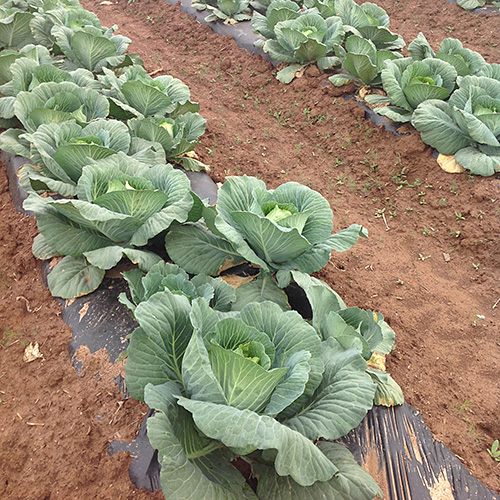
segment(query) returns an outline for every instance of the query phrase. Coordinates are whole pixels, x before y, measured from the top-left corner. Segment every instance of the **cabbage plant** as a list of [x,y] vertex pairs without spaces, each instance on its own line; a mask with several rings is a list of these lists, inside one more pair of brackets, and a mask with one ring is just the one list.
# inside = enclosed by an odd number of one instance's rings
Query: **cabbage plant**
[[338,74],[329,78],[330,82],[336,86],[344,85],[354,80],[373,87],[382,86],[381,74],[385,61],[403,57],[400,53],[384,50],[377,50],[376,46],[370,40],[354,35],[350,35],[345,42],[345,48],[339,45],[336,49],[336,53],[342,64],[343,69],[347,70],[349,74]]
[[462,166],[477,175],[488,176],[500,171],[500,81],[487,77],[469,75],[458,79],[459,88],[455,91],[447,102],[432,100],[426,101],[419,106],[413,115],[412,124],[421,134],[422,140],[438,150],[442,155],[455,155],[455,160]]
[[327,264],[332,250],[345,251],[351,248],[361,236],[366,236],[366,229],[359,225],[354,224],[336,234],[331,234],[333,229],[332,214],[328,201],[317,192],[303,185],[293,182],[286,183],[273,190],[267,190],[264,182],[253,177],[243,176],[239,177],[227,177],[218,194],[217,206],[203,208],[203,222],[172,227],[166,238],[167,251],[172,260],[188,272],[194,274],[218,275],[221,270],[245,261],[257,266],[267,273],[276,273],[280,286],[286,286],[290,280],[290,271],[296,269],[309,274],[319,270]]
[[90,26],[103,30],[97,15],[82,8],[76,9],[68,9],[65,7],[50,9],[46,9],[42,12],[36,13],[30,24],[32,31],[34,37],[38,43],[52,49],[58,50],[56,38],[57,30],[53,30],[54,26],[59,26],[71,30],[81,29]]
[[316,63],[320,69],[327,69],[338,63],[338,59],[334,54],[334,49],[345,38],[341,18],[334,16],[325,19],[314,9],[301,12],[299,7],[293,2],[285,0],[275,0],[269,5],[266,16],[256,13],[252,19],[252,23],[256,31],[268,39],[264,41],[259,41],[255,44],[259,46],[272,58],[288,64],[293,63],[278,72],[277,77],[283,84],[292,81],[298,71],[309,63]]
[[[16,97],[8,101],[11,109],[5,110],[5,102],[7,98],[0,99],[0,111],[2,116],[16,116],[27,132],[35,132],[39,126],[45,123],[59,123],[74,120],[83,126],[99,118],[107,118],[109,110],[107,99],[91,88],[83,88],[70,81],[63,81],[59,83],[53,82],[41,83],[31,90],[19,92]],[[72,78],[51,65],[39,66],[32,76],[37,79],[59,79]],[[90,82],[94,81],[91,73],[87,75]],[[29,59],[22,59],[15,64],[19,64]]]
[[402,37],[394,33],[389,30],[389,17],[386,11],[374,3],[366,2],[359,5],[353,0],[315,0],[314,5],[320,7],[321,4],[325,4],[323,8],[333,7],[336,13],[342,20],[346,33],[356,35],[371,41],[378,50],[398,50],[403,48],[405,43]]
[[[372,478],[357,465],[348,451],[341,445],[321,441],[315,444],[319,438],[337,439],[358,425],[372,404],[375,387],[366,371],[366,363],[355,349],[344,349],[333,339],[321,341],[314,328],[293,311],[284,312],[275,303],[249,304],[239,312],[222,313],[211,309],[204,298],[191,298],[165,289],[136,306],[135,317],[141,326],[133,332],[127,352],[126,385],[132,397],[144,401],[157,412],[148,422],[148,436],[161,464],[160,481],[166,497],[179,500],[190,497],[204,499],[328,499],[371,500],[381,492]],[[260,478],[255,495],[231,462],[237,456]]]
[[65,257],[53,268],[48,277],[49,288],[54,296],[72,298],[90,293],[98,287],[104,277],[105,271],[115,266],[125,256],[145,271],[161,260],[157,254],[144,248],[152,238],[166,230],[174,220],[181,222],[186,221],[193,203],[188,177],[170,165],[147,165],[118,155],[114,155],[84,167],[76,187],[78,199],[57,199],[31,194],[24,203],[24,208],[35,213],[40,234],[34,239],[33,252],[37,258],[46,259],[61,255]]
[[227,24],[234,24],[240,21],[250,20],[252,16],[249,7],[249,0],[209,0],[207,1],[199,0],[192,3],[192,6],[201,11],[206,10],[211,13],[205,18],[206,23],[220,20]]
[[121,152],[120,159],[127,155],[136,159],[152,164],[165,163],[165,154],[160,144],[138,138],[131,137],[125,124],[115,120],[98,119],[83,127],[75,122],[41,124],[34,133],[27,133],[21,130],[11,129],[0,135],[0,148],[10,153],[30,158],[32,165],[28,163],[22,166],[19,172],[20,183],[26,191],[50,191],[66,196],[75,196],[77,192],[77,183],[82,173],[83,167],[93,161],[106,158]]
[[[30,90],[39,84],[46,81],[55,81],[72,80],[71,76],[65,73],[63,78],[61,75],[62,71],[53,66],[53,60],[47,48],[41,46],[28,44],[18,51],[10,50],[3,50],[0,54],[0,96],[0,125],[6,128],[19,126],[19,122],[15,118],[15,113],[13,107],[15,101],[15,97],[20,91]],[[44,69],[39,69],[41,65]]]
[[198,113],[188,112],[174,118],[168,117],[143,118],[145,119],[136,118],[130,119],[127,123],[132,136],[161,144],[165,152],[168,161],[182,165],[184,169],[198,171],[203,170],[207,166],[190,155],[198,143],[199,137],[204,134],[205,130],[206,120]]
[[95,73],[102,73],[104,67],[111,68],[120,68],[129,66],[133,64],[142,64],[142,60],[135,54],[125,54],[131,39],[113,33],[118,28],[115,26],[109,29],[92,26],[86,26],[82,28],[72,29],[66,26],[55,25],[51,30],[55,40],[54,49],[56,54],[61,54],[61,69],[69,70],[84,68]]
[[420,32],[416,39],[411,42],[408,47],[411,54],[412,59],[417,60],[421,60],[434,57],[446,61],[456,69],[458,76],[475,75],[479,74],[486,65],[484,58],[477,52],[464,48],[462,44],[459,40],[452,38],[447,38],[443,40],[437,53],[434,52],[424,35]]
[[387,60],[381,74],[383,87],[388,97],[375,95],[367,96],[366,100],[373,104],[389,104],[388,106],[375,108],[375,112],[397,122],[410,122],[414,111],[418,105],[429,99],[447,100],[455,88],[457,76],[457,71],[450,63],[437,58],[426,58],[420,61],[416,61],[411,58]]
[[[27,130],[33,132],[40,124],[72,119],[76,119],[83,123],[87,123],[93,119],[108,116],[109,107],[102,97],[92,88],[98,88],[97,82],[92,73],[82,68],[69,72],[64,71],[51,64],[39,64],[31,58],[23,57],[11,64],[12,79],[0,87],[0,91],[3,95],[0,99],[0,118],[6,120],[15,118],[16,122],[12,122],[11,127],[20,126],[20,122]],[[49,89],[60,91],[61,95],[53,94]],[[40,89],[36,87],[51,82],[53,86],[46,85]],[[63,82],[72,82],[59,86],[55,85]],[[43,109],[46,111],[34,111]]]
[[136,117],[141,119],[150,117],[163,118],[174,118],[188,112],[199,112],[199,104],[190,102],[190,90],[182,81],[169,75],[161,75],[153,79],[142,66],[134,65],[124,71],[122,75],[118,76],[107,68],[103,68],[104,75],[99,76],[100,92],[107,97],[110,103],[110,116],[125,120]]

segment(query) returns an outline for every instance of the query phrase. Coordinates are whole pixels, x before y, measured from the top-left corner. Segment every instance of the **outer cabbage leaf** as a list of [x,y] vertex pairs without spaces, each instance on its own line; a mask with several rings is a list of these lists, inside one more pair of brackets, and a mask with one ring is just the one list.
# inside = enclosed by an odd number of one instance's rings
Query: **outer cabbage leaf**
[[169,497],[173,500],[235,500],[256,498],[242,476],[230,463],[232,456],[227,450],[223,450],[220,445],[200,433],[194,424],[191,415],[176,404],[173,394],[181,394],[181,387],[173,383],[167,383],[159,386],[147,385],[145,392],[145,399],[149,406],[157,410],[155,416],[148,419],[148,436],[153,447],[158,450],[161,467],[160,478],[163,491],[168,492]]
[[[202,224],[198,224],[178,226],[174,224],[167,234],[165,241],[167,252],[172,260],[192,274],[204,273],[210,275],[217,275],[225,268],[234,266],[244,261],[237,253],[229,241],[210,232]],[[200,259],[200,255],[203,255],[203,259]]]
[[419,106],[413,115],[412,122],[413,126],[421,133],[422,140],[426,143],[434,147],[441,153],[445,155],[455,154],[459,150],[470,145],[473,142],[466,132],[459,127],[454,119],[453,109],[448,103],[436,100],[432,100],[423,103]]
[[30,26],[30,22],[33,17],[32,13],[18,11],[14,9],[4,11],[0,11],[0,47],[3,49],[17,49],[34,42],[34,39],[31,33]]
[[174,294],[168,290],[164,290],[155,294],[148,300],[139,304],[135,310],[135,317],[141,325],[132,334],[127,352],[128,356],[126,364],[126,380],[127,388],[133,398],[144,401],[144,389],[150,383],[156,386],[169,381],[178,383],[182,382],[182,359],[193,332],[193,328],[189,320],[189,315],[191,308],[189,300],[183,296]]
[[95,290],[103,280],[105,271],[98,268],[88,263],[86,259],[82,257],[78,257],[66,256],[54,267],[48,276],[48,284],[52,294],[55,296],[68,299],[77,297],[88,294]]
[[290,476],[302,486],[310,486],[316,481],[327,481],[335,475],[338,469],[334,464],[327,459],[315,445],[301,434],[281,424],[271,417],[259,415],[249,410],[239,410],[229,406],[188,399],[180,396],[178,403],[192,414],[196,426],[206,435],[214,439],[221,441],[228,447],[267,449],[277,449],[277,454],[275,464],[276,472],[281,476]]
[[277,475],[273,468],[262,464],[255,467],[259,477],[257,495],[264,500],[287,500],[291,498],[299,500],[372,500],[376,497],[383,497],[382,492],[371,476],[358,465],[348,450],[339,444],[323,441],[319,441],[317,445],[327,458],[338,467],[339,471],[329,482],[317,482],[308,487],[303,487],[289,477],[284,477]]
[[320,385],[308,403],[294,416],[287,421],[286,425],[313,440],[323,437],[334,440],[346,434],[358,425],[372,406],[376,388],[366,371],[366,362],[360,355],[357,349],[344,350],[337,342],[332,339],[323,343],[322,358],[325,365],[325,371]]

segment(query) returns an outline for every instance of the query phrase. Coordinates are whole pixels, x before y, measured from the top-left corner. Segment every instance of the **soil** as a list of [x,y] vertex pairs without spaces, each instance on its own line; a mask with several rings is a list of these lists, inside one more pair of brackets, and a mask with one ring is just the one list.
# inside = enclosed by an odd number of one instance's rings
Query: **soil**
[[[407,401],[418,409],[437,439],[445,443],[478,479],[500,493],[500,467],[486,451],[500,435],[500,301],[500,179],[444,174],[417,133],[407,126],[401,139],[371,124],[352,97],[354,85],[339,89],[325,84],[329,76],[312,67],[288,86],[278,83],[272,65],[238,48],[232,39],[214,34],[178,9],[158,0],[120,0],[112,5],[98,0],[83,0],[84,7],[97,13],[104,26],[119,25],[121,33],[134,40],[129,49],[140,54],[151,74],[170,74],[186,82],[208,123],[197,153],[210,166],[213,179],[221,183],[227,175],[247,174],[261,177],[271,188],[288,181],[298,181],[320,191],[331,203],[336,231],[357,222],[369,229],[369,239],[360,241],[349,253],[334,253],[328,266],[319,273],[349,304],[381,312],[397,334],[397,347],[388,358],[388,369],[403,389]],[[15,212],[10,201],[4,169],[0,181],[0,324],[4,333],[0,345],[0,498],[13,499],[160,499],[163,495],[136,490],[128,479],[129,457],[123,453],[110,458],[106,449],[112,439],[129,440],[136,434],[147,407],[132,400],[124,400],[112,380],[120,366],[111,369],[104,353],[80,353],[84,368],[80,377],[70,364],[67,353],[70,332],[59,317],[60,308],[41,284],[39,265],[32,256],[30,246],[37,229],[34,221]],[[436,51],[443,37],[459,37],[466,47],[479,51],[489,63],[499,62],[498,17],[471,14],[443,0],[437,2],[377,0],[391,17],[391,28],[409,42],[422,30]],[[26,343],[38,341],[43,357],[28,364],[22,360]]]

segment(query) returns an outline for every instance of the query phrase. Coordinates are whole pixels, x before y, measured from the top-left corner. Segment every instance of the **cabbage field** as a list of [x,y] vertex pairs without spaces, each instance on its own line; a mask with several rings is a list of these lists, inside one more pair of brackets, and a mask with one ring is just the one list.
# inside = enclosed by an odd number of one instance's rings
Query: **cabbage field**
[[[396,408],[405,401],[417,409],[436,439],[443,442],[475,477],[499,494],[499,367],[500,75],[497,14],[470,13],[447,1],[356,3],[352,0],[212,0],[175,6],[160,0],[4,0],[0,4],[0,149],[5,152],[1,184],[1,255],[0,428],[6,444],[0,451],[0,496],[7,498],[319,499],[366,500],[397,497],[369,455],[360,463],[338,440],[359,426],[372,407]],[[147,421],[148,437],[160,467],[158,491],[137,490],[128,477],[129,454],[109,455],[109,443],[133,441],[148,410],[157,410]],[[73,326],[90,322],[105,349],[76,348],[64,320]],[[432,498],[460,498],[455,480],[445,474],[426,485]],[[103,317],[118,333],[114,348],[109,344]],[[102,301],[100,316],[93,317],[92,301]]]

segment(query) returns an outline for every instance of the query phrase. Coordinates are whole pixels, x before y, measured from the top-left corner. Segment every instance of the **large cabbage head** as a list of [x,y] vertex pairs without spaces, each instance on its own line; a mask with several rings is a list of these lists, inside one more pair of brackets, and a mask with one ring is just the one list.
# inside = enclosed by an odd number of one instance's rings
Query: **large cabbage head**
[[[205,499],[284,498],[273,493],[286,480],[288,490],[303,490],[303,496],[290,496],[286,498],[320,498],[319,493],[333,499],[338,487],[350,500],[371,500],[379,491],[374,482],[356,467],[353,475],[362,474],[366,482],[349,497],[352,478],[346,478],[341,457],[312,442],[320,438],[336,439],[357,425],[371,406],[375,388],[365,370],[367,365],[356,350],[345,350],[333,340],[322,342],[314,329],[294,311],[283,312],[275,303],[250,304],[238,313],[221,313],[210,309],[205,299],[199,298],[191,302],[187,297],[164,290],[138,305],[134,312],[140,327],[132,334],[126,367],[126,382],[130,395],[147,403],[158,412],[148,423],[148,435],[159,456],[162,486],[171,498],[184,498],[192,491],[202,491]],[[251,455],[248,462],[262,468],[258,473],[264,479],[255,497],[232,466],[230,460],[236,454],[240,456]],[[355,466],[350,456],[349,467]]]
[[500,171],[500,81],[483,76],[466,76],[458,79],[459,88],[455,91],[447,102],[432,100],[424,102],[418,107],[413,116],[412,123],[421,134],[422,140],[436,149],[444,155],[455,155],[455,160],[465,168],[478,175],[488,176]]
[[[40,125],[47,123],[60,123],[74,120],[81,125],[85,125],[97,119],[107,118],[109,111],[109,106],[106,98],[91,88],[84,88],[71,81],[61,81],[60,83],[54,82],[41,83],[30,91],[22,91],[17,94],[13,107],[14,113],[26,130],[31,133],[36,131]],[[35,76],[44,77],[47,72],[47,78],[62,79],[71,79],[71,74],[61,71],[51,65],[38,66]]]
[[366,231],[362,226],[354,225],[333,235],[332,213],[328,201],[319,193],[296,182],[285,183],[274,190],[267,190],[265,183],[253,177],[242,176],[238,177],[228,177],[219,191],[217,206],[204,209],[205,226],[200,223],[175,227],[167,234],[166,243],[168,254],[176,263],[191,273],[202,273],[217,275],[221,270],[244,260],[260,267],[267,272],[281,271],[277,277],[285,283],[290,270],[297,269],[309,274],[319,270],[327,264],[332,250],[345,251],[352,247]]

